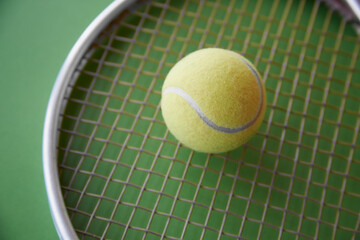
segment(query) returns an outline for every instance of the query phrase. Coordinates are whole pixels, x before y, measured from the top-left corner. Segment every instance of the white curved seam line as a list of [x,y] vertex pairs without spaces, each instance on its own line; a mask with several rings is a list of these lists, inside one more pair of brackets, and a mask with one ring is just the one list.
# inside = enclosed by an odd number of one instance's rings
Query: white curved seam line
[[263,94],[262,83],[260,78],[256,70],[245,60],[241,57],[240,56],[240,60],[245,63],[252,72],[253,74],[256,78],[258,84],[259,90],[259,96],[260,100],[258,106],[258,110],[254,118],[250,121],[250,125],[256,121],[259,116],[260,115],[263,103]]
[[165,95],[168,93],[173,93],[178,95],[188,102],[188,103],[194,110],[203,121],[209,126],[215,130],[226,133],[236,133],[242,131],[246,129],[254,123],[260,115],[263,102],[263,94],[262,90],[260,77],[258,75],[255,69],[244,60],[240,58],[248,67],[252,72],[255,76],[259,87],[260,95],[260,99],[257,113],[256,114],[253,119],[246,123],[242,125],[235,128],[229,128],[220,126],[216,124],[205,115],[199,106],[193,98],[183,90],[181,88],[175,87],[169,87],[164,90],[163,95]]

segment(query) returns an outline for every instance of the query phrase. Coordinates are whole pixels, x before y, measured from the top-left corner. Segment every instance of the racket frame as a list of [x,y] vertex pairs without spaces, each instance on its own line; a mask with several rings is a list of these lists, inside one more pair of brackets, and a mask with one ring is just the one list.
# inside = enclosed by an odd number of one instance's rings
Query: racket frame
[[63,108],[63,99],[73,74],[81,59],[95,39],[104,29],[109,23],[128,7],[136,1],[134,0],[116,0],[100,13],[85,30],[72,48],[61,68],[54,85],[50,97],[46,112],[43,133],[43,147],[42,151],[43,159],[43,168],[45,184],[52,217],[58,234],[61,239],[78,239],[77,235],[68,216],[61,189],[58,171],[57,158],[58,129],[61,123],[61,119],[60,115]]

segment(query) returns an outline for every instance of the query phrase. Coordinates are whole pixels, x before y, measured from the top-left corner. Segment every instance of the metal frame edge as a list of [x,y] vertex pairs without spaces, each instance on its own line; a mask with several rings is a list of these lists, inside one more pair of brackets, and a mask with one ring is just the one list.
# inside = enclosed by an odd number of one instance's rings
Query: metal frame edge
[[43,171],[47,195],[52,217],[58,234],[61,239],[78,239],[77,235],[72,225],[66,209],[61,190],[58,172],[57,159],[57,150],[58,136],[57,132],[59,121],[58,122],[62,100],[64,96],[66,88],[70,81],[73,72],[84,54],[90,45],[102,30],[120,13],[137,0],[115,0],[97,16],[82,34],[72,48],[63,64],[53,87],[48,104],[45,117],[45,121],[43,131],[42,152],[43,160]]

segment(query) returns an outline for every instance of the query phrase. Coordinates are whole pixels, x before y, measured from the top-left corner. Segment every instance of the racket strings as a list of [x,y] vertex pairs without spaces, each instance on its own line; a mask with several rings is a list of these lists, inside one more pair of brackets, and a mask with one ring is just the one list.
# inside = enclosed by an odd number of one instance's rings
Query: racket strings
[[[188,0],[181,6],[177,3],[160,1],[137,6],[103,37],[84,59],[86,63],[74,77],[75,83],[69,86],[71,94],[65,100],[67,106],[63,115],[59,144],[59,166],[64,197],[74,227],[82,239],[123,237],[128,238],[185,238],[191,236],[205,238],[222,236],[252,238],[270,235],[277,237],[293,236],[311,238],[324,236],[324,229],[330,229],[330,236],[334,238],[338,234],[356,234],[359,222],[359,212],[350,204],[360,197],[353,184],[360,179],[351,168],[360,162],[355,159],[359,152],[359,111],[358,96],[350,88],[359,88],[359,82],[354,80],[359,75],[357,38],[346,34],[347,25],[342,20],[334,33],[334,15],[317,2],[309,10],[308,1],[292,2],[276,1],[266,10],[263,4],[255,4],[250,1],[231,1],[228,5],[222,1],[198,3]],[[159,105],[162,82],[171,66],[179,59],[197,48],[214,46],[234,49],[251,58],[264,74],[269,103],[267,117],[258,134],[243,148],[227,154],[211,155],[195,153],[180,145],[168,132],[162,121]],[[345,57],[351,59],[347,67],[340,60]],[[319,27],[318,18],[325,13],[323,24]],[[343,46],[343,41],[352,45],[353,51]],[[310,17],[305,21],[303,12],[308,12]],[[339,78],[340,73],[347,77]]]

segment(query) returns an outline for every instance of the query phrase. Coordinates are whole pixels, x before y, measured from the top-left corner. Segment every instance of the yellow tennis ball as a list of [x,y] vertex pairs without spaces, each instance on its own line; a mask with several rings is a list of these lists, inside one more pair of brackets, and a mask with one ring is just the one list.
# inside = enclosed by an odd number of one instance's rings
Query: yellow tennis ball
[[215,48],[208,48],[196,51],[185,57],[175,64],[166,77],[162,90],[161,110],[166,124],[171,133],[183,144],[197,151],[211,153],[218,153],[233,150],[248,141],[255,134],[263,119],[266,106],[265,90],[260,75],[253,65],[246,59],[233,51]]

